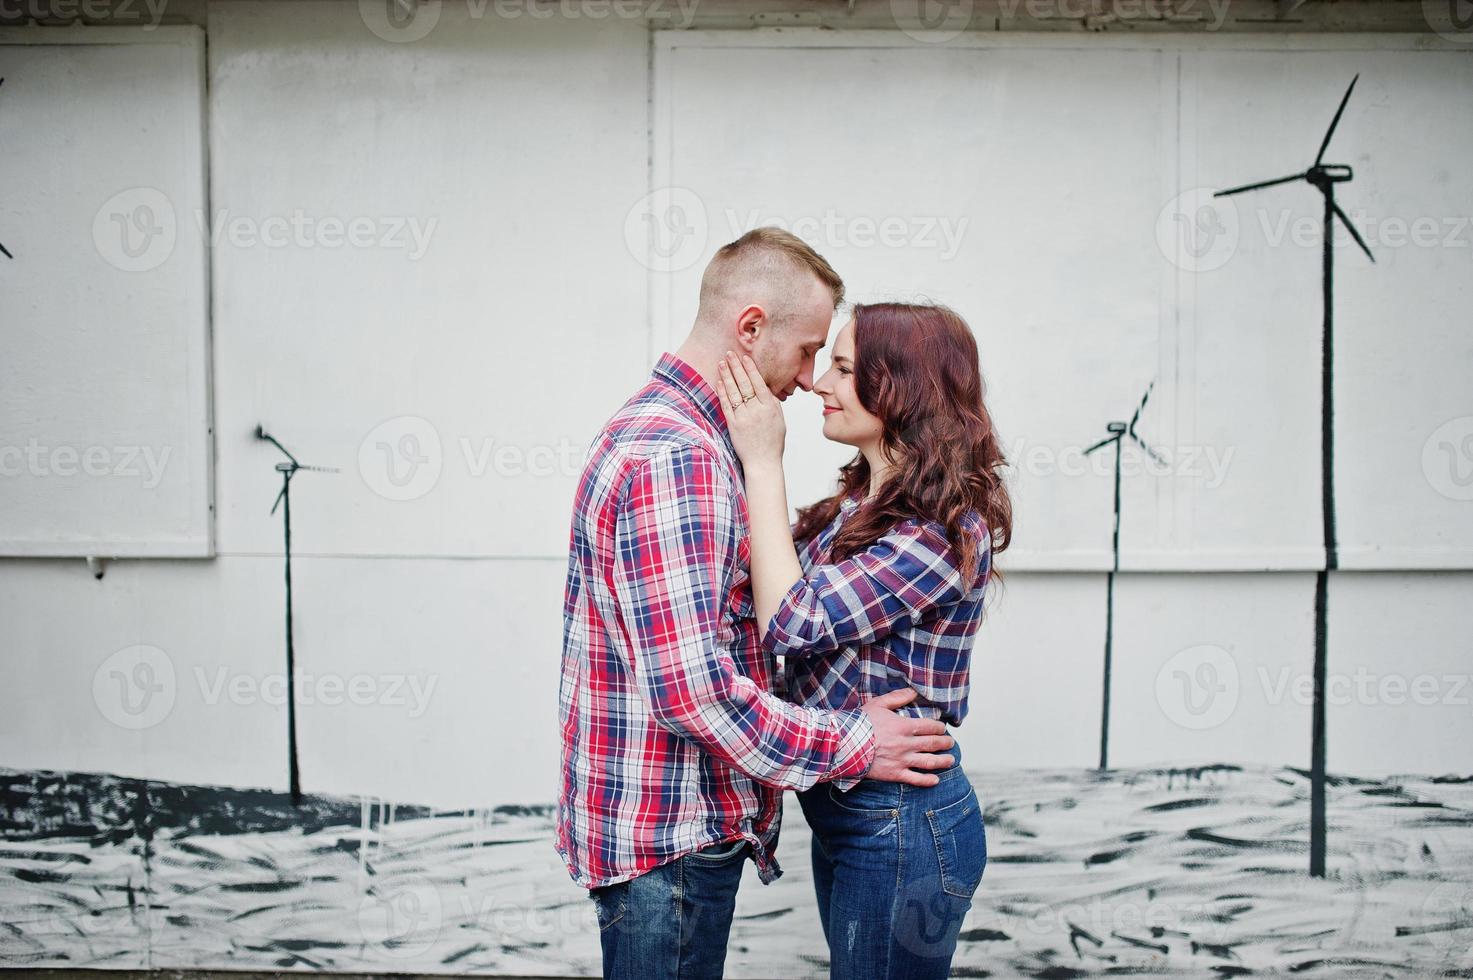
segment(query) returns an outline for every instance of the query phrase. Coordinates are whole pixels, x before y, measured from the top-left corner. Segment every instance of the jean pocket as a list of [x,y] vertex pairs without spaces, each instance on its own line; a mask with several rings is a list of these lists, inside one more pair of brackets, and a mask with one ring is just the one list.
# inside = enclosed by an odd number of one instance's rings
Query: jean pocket
[[723,864],[735,858],[742,856],[748,842],[741,837],[733,841],[717,844],[687,855],[688,858],[703,864]]
[[842,811],[847,813],[878,818],[893,819],[898,816],[899,800],[898,784],[864,780],[845,793],[831,783],[828,784],[828,794],[830,802]]
[[987,859],[985,831],[980,802],[974,790],[970,789],[963,798],[938,809],[926,811],[937,853],[943,890],[952,896],[970,899],[981,882]]
[[627,912],[627,883],[596,888],[590,891],[590,896],[594,903],[596,914],[601,934],[621,920]]

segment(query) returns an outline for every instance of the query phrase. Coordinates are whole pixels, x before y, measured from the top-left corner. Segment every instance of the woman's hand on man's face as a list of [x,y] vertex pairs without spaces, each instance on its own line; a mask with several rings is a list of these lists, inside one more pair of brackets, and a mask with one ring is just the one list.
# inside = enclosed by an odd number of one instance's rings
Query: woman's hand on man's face
[[771,392],[752,358],[728,352],[717,364],[720,375],[717,392],[731,435],[734,446],[744,465],[765,461],[781,461],[784,446],[786,426],[781,403]]

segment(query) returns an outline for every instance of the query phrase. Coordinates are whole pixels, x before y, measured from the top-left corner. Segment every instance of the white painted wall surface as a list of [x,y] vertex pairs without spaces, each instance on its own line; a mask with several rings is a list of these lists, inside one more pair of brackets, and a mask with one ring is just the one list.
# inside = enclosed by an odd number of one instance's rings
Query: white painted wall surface
[[187,233],[206,196],[205,31],[185,25],[151,32],[0,29],[0,147],[0,185],[14,189],[0,213],[0,240],[15,257],[0,259],[0,555],[210,556],[213,548],[209,365],[208,260],[202,236]]
[[[1201,36],[1185,38],[971,35],[944,45],[915,44],[899,33],[661,33],[656,55],[656,184],[682,188],[697,219],[672,275],[656,279],[656,318],[677,333],[695,310],[699,239],[713,247],[762,220],[809,229],[862,299],[919,296],[953,304],[976,330],[996,422],[1019,467],[1016,565],[1032,568],[1108,568],[1112,476],[1081,467],[1079,451],[1105,436],[1105,421],[1129,418],[1149,381],[1157,385],[1138,430],[1171,464],[1164,473],[1141,472],[1139,453],[1126,454],[1139,475],[1124,485],[1121,567],[1141,570],[1314,569],[1320,566],[1320,196],[1302,182],[1220,202],[1218,233],[1201,256],[1176,256],[1181,198],[1297,172],[1310,165],[1349,80],[1362,76],[1324,161],[1353,164],[1357,176],[1337,196],[1371,240],[1375,266],[1339,231],[1336,252],[1337,497],[1344,568],[1466,568],[1473,564],[1473,490],[1449,485],[1439,426],[1469,429],[1466,381],[1473,358],[1473,241],[1467,225],[1473,186],[1449,164],[1473,151],[1466,106],[1452,94],[1473,87],[1473,60],[1464,49],[1419,38]],[[811,399],[791,405],[796,495],[824,493],[841,453],[823,446]]]
[[[580,451],[691,317],[700,262],[726,239],[725,211],[782,218],[834,210],[971,218],[956,255],[819,242],[859,297],[919,293],[954,304],[977,329],[1004,434],[1057,448],[1090,440],[1158,375],[1156,437],[1239,448],[1230,482],[1209,495],[1144,477],[1127,482],[1125,545],[1139,566],[1212,566],[1222,552],[1266,568],[1314,563],[1316,249],[1270,248],[1245,230],[1234,262],[1209,276],[1182,276],[1155,244],[1156,217],[1179,188],[1267,177],[1306,162],[1349,74],[1366,72],[1336,144],[1359,172],[1345,199],[1384,213],[1468,214],[1470,127],[1435,98],[1467,83],[1469,56],[1362,37],[1243,54],[1234,38],[1189,38],[1062,50],[1007,36],[984,48],[870,51],[874,38],[796,48],[779,35],[656,37],[637,22],[477,18],[449,3],[426,38],[394,44],[369,31],[354,4],[225,2],[208,10],[210,205],[222,238],[211,248],[218,556],[210,561],[117,562],[96,582],[77,560],[0,560],[0,608],[8,682],[0,691],[0,762],[11,767],[102,771],[174,781],[284,788],[286,713],[269,687],[284,662],[278,455],[251,435],[261,422],[303,461],[342,470],[300,473],[293,485],[298,667],[306,674],[365,679],[376,704],[304,704],[298,712],[304,789],[442,806],[550,802],[556,794],[556,680],[568,511]],[[1127,574],[1117,586],[1113,762],[1125,766],[1171,761],[1308,765],[1309,710],[1278,684],[1310,672],[1312,574],[1304,571]],[[1439,494],[1419,455],[1436,426],[1467,413],[1469,250],[1381,249],[1375,270],[1341,248],[1343,523],[1359,563],[1467,565],[1473,504]],[[964,745],[975,766],[1093,766],[1098,745],[1109,480],[1092,477],[1034,481],[1019,494],[1017,567],[984,624]],[[1340,573],[1331,592],[1332,673],[1468,674],[1468,571]],[[1473,711],[1444,683],[1442,704],[1350,704],[1331,710],[1332,771],[1437,773],[1473,766]],[[690,268],[653,276],[626,241],[627,219],[650,188],[653,177],[697,191],[711,232]],[[159,649],[174,677],[174,708],[149,728],[120,727],[108,659],[139,644]],[[1230,712],[1208,727],[1157,688],[1219,655],[1224,650],[1239,678]],[[816,497],[846,453],[820,443],[802,395],[791,410],[797,496]],[[318,229],[299,244],[263,244],[266,222],[300,215]],[[371,246],[328,245],[320,221],[370,221]],[[1178,66],[1188,66],[1180,119],[1170,111]],[[652,67],[671,83],[648,105]],[[1306,194],[1291,192],[1296,213],[1314,213]]]

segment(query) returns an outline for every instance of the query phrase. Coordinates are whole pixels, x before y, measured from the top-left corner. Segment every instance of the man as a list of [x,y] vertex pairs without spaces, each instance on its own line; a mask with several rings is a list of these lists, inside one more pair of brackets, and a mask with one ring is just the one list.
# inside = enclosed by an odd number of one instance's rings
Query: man
[[811,388],[816,352],[823,347],[844,286],[828,263],[798,238],[776,228],[759,228],[720,249],[703,274],[697,320],[679,351],[661,356],[650,381],[610,419],[591,446],[575,500],[565,598],[564,648],[560,692],[562,771],[556,845],[575,881],[589,889],[598,913],[605,978],[720,977],[744,858],[750,855],[764,884],[781,874],[774,857],[783,789],[801,790],[826,780],[846,790],[862,777],[929,786],[953,760],[939,753],[954,745],[940,721],[899,716],[893,710],[916,697],[910,690],[875,699],[857,711],[825,712],[788,703],[778,696],[778,673],[761,646],[749,585],[746,504],[741,474],[715,390],[719,358],[728,350],[750,354],[777,398]]

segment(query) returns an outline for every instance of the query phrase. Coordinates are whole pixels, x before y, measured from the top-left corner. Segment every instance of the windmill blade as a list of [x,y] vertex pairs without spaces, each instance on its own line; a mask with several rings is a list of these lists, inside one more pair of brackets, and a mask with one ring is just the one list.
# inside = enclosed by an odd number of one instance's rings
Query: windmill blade
[[1320,164],[1338,124],[1360,74],[1356,74],[1345,93],[1326,134],[1314,162],[1315,167]]
[[1306,176],[1305,171],[1297,174],[1280,178],[1255,183],[1217,192],[1212,196],[1216,197],[1222,197],[1299,180]]
[[1331,207],[1334,213],[1346,227],[1356,242],[1374,264],[1375,259],[1367,245],[1358,231],[1340,206],[1332,200]]
[[1119,441],[1120,435],[1112,435],[1084,450],[1084,455],[1088,455],[1112,443]]
[[296,458],[274,437],[265,431],[262,425],[258,424],[255,430],[255,437],[262,440],[268,441],[278,448],[294,465],[301,466]]
[[1138,406],[1129,423],[1128,429],[1133,436],[1134,434],[1134,427],[1139,418],[1142,413],[1145,406],[1154,387],[1154,380],[1148,384],[1148,385]]
[[1154,449],[1146,443],[1131,430],[1130,435],[1133,441],[1153,459],[1163,465],[1167,465],[1166,459]]
[[1150,457],[1165,466],[1167,461],[1150,446],[1139,437],[1136,432],[1136,425],[1143,411],[1154,388],[1154,380],[1149,383],[1137,408],[1127,428],[1127,433],[1133,441],[1139,445]]

